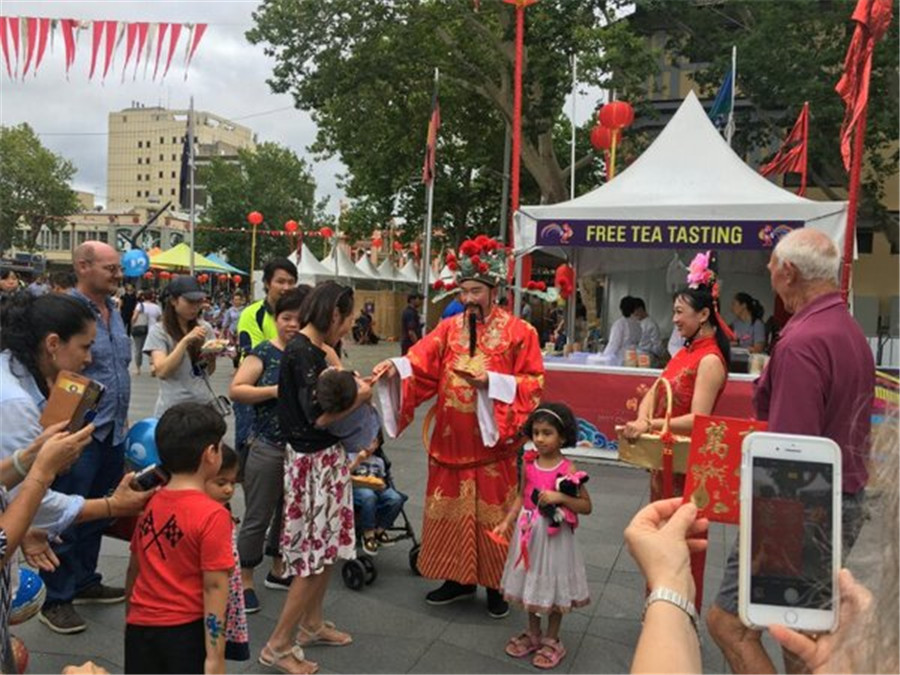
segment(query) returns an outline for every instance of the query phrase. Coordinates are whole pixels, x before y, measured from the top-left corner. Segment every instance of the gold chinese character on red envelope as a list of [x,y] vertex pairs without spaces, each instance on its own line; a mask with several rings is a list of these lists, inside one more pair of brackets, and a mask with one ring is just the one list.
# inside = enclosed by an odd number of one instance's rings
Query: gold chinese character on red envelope
[[716,416],[695,415],[687,466],[684,501],[692,500],[699,509],[699,516],[707,518],[711,521],[735,524],[739,523],[739,494],[741,449],[744,437],[751,432],[767,430],[767,424],[760,421]]

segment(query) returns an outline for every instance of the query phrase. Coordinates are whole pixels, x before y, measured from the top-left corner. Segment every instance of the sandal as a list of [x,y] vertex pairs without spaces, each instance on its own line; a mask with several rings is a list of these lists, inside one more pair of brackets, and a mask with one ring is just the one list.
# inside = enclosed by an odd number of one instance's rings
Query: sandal
[[[289,650],[282,652],[275,651],[267,643],[261,651],[257,662],[266,667],[271,668],[290,675],[314,675],[318,670],[318,664],[314,662],[306,660],[305,655],[301,647],[294,645]],[[288,659],[292,662],[295,662],[304,669],[292,669],[288,666],[283,665],[283,662]]]
[[330,621],[323,621],[323,623],[314,631],[302,626],[300,628],[297,640],[296,645],[300,647],[306,647],[314,645],[333,646],[344,646],[349,645],[353,641],[350,635],[341,631],[337,630],[334,623]]
[[557,667],[566,655],[566,651],[563,645],[559,639],[543,638],[540,647],[535,654],[532,660],[532,665],[540,669],[548,670]]
[[536,635],[528,632],[524,632],[511,638],[506,645],[505,652],[508,656],[515,658],[522,658],[531,654],[540,649],[541,645],[541,638],[540,633]]

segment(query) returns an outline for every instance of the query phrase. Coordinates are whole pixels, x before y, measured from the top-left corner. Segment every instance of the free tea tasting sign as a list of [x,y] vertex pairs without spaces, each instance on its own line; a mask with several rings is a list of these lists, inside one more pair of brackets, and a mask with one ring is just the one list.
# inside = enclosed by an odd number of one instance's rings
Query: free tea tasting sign
[[794,229],[803,227],[805,221],[757,221],[735,220],[697,221],[587,220],[537,220],[536,245],[541,246],[668,249],[677,248],[714,248],[718,250],[758,250],[771,249],[781,237]]

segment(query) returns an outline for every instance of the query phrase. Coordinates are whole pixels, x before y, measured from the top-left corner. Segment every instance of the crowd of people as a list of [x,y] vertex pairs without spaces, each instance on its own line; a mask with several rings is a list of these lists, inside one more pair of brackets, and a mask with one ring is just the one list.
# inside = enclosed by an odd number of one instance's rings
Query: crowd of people
[[[507,269],[505,253],[478,239],[476,266],[461,257],[456,311],[422,337],[420,294],[410,294],[402,319],[402,353],[363,374],[344,369],[344,344],[357,328],[371,340],[371,323],[361,326],[352,288],[330,281],[306,287],[289,259],[274,258],[263,266],[264,298],[249,305],[241,292],[213,309],[206,291],[191,276],[178,276],[157,295],[124,286],[118,251],[101,242],[87,242],[74,250],[74,284],[56,275],[24,289],[10,274],[0,274],[0,563],[0,669],[16,672],[9,627],[21,550],[26,565],[39,571],[47,591],[38,619],[57,634],[86,631],[79,604],[126,602],[125,671],[134,673],[225,672],[225,659],[248,660],[254,643],[258,663],[285,673],[315,673],[319,667],[305,652],[312,645],[348,646],[354,637],[322,614],[334,564],[394,543],[389,532],[407,497],[394,487],[383,446],[411,425],[417,408],[435,401],[426,418],[428,471],[418,571],[440,582],[423,600],[437,607],[476,596],[482,586],[489,616],[502,620],[514,605],[525,612],[525,627],[503,647],[506,654],[541,669],[555,669],[568,655],[560,630],[564,615],[591,601],[577,523],[592,510],[588,474],[563,453],[577,442],[578,422],[564,402],[544,401],[542,348],[536,330],[499,303]],[[754,395],[756,418],[768,421],[770,431],[831,437],[843,450],[843,555],[849,554],[864,522],[875,367],[868,345],[835,286],[840,257],[832,241],[814,230],[798,230],[779,241],[769,264],[772,287],[791,314]],[[640,297],[623,297],[607,350],[637,349],[653,357],[674,390],[671,430],[689,436],[696,416],[712,414],[727,381],[731,347],[767,350],[760,303],[742,292],[733,299],[731,325],[719,313],[716,257],[711,253],[704,281],[687,285],[673,299],[673,323],[682,344],[666,359],[660,331]],[[679,497],[661,500],[661,471],[650,472],[650,504],[635,515],[623,538],[647,581],[648,597],[632,672],[702,672],[695,596],[702,580],[708,523]],[[841,574],[842,622],[838,633],[816,641],[786,628],[772,627],[790,669],[864,671],[897,668],[896,612],[875,604],[867,591],[846,572]],[[139,377],[145,358],[159,386],[154,411],[161,486],[140,490],[124,463],[132,362]],[[737,541],[706,625],[734,672],[776,672],[756,632],[737,618]],[[41,417],[54,388],[67,373],[80,373],[105,388],[94,415],[77,430],[64,421],[44,427]],[[97,570],[101,538],[111,519],[136,516],[125,588],[106,585]],[[250,639],[245,616],[261,610],[254,571],[269,557],[264,585],[286,590],[272,633]],[[624,430],[627,438],[662,430],[664,412],[647,395]],[[209,380],[221,359],[234,368],[226,399]],[[233,515],[229,503],[239,484],[245,509]],[[897,573],[897,531],[886,550]],[[231,414],[236,424],[233,446],[224,439]],[[896,499],[883,510],[896,528]]]

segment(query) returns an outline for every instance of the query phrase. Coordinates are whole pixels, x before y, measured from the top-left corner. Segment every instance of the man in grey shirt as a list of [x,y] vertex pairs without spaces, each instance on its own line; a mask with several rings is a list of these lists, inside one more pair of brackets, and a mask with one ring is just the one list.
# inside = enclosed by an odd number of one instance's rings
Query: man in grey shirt
[[638,346],[638,351],[648,354],[651,359],[651,365],[656,366],[663,354],[663,346],[659,327],[655,321],[647,312],[644,301],[640,298],[634,298],[634,304],[635,308],[632,316],[639,321],[641,329],[641,337]]

